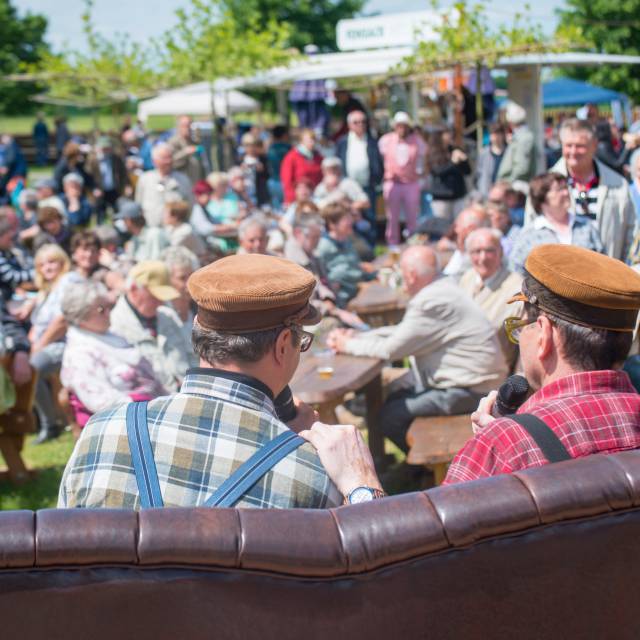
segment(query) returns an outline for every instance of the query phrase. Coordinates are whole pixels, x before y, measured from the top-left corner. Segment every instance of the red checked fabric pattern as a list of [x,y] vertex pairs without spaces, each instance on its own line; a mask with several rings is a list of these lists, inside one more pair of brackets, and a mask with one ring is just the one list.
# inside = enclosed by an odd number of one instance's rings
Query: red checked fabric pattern
[[[579,373],[556,380],[539,390],[519,409],[517,413],[530,413],[544,421],[555,433],[573,458],[599,453],[612,453],[624,450],[640,448],[640,396],[633,387],[626,373],[608,370]],[[544,465],[548,463],[541,450],[522,427],[507,417],[496,420],[469,441],[453,460],[443,484],[452,484]]]

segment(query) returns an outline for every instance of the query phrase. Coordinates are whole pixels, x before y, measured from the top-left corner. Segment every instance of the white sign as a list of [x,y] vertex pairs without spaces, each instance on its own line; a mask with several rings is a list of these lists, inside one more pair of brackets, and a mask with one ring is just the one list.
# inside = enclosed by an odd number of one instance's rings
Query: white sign
[[432,27],[439,25],[441,18],[438,13],[431,11],[421,11],[382,15],[366,18],[349,19],[341,20],[337,23],[337,44],[339,49],[343,51],[414,45],[420,41],[428,40],[433,41],[438,38]]

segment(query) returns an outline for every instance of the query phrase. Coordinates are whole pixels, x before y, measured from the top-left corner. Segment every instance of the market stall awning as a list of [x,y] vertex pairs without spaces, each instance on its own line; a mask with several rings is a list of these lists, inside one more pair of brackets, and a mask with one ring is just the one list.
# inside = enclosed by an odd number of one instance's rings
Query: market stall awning
[[542,84],[543,96],[543,107],[554,107],[583,105],[587,103],[600,104],[609,103],[615,100],[621,101],[625,99],[624,95],[615,91],[593,85],[578,80],[567,78],[561,78]]
[[[138,117],[143,121],[154,115],[176,115],[186,114],[196,116],[211,116],[212,105],[210,84],[206,82],[201,82],[183,87],[161,92],[157,97],[141,101],[138,105]],[[234,113],[255,111],[259,109],[259,103],[249,96],[235,89],[216,91],[214,95],[214,103],[217,116],[227,116]]]

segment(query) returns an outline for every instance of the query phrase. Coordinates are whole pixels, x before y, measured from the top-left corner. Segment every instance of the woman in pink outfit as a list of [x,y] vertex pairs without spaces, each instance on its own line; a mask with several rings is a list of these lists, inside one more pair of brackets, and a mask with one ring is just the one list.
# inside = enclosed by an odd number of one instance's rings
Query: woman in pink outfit
[[384,174],[383,191],[387,220],[385,236],[388,244],[397,245],[401,243],[400,230],[400,216],[403,209],[405,213],[406,227],[411,235],[415,230],[420,209],[420,178],[423,174],[425,157],[427,147],[421,137],[413,131],[410,116],[404,112],[397,112],[393,119],[394,130],[382,136],[379,142],[379,147],[384,163]]

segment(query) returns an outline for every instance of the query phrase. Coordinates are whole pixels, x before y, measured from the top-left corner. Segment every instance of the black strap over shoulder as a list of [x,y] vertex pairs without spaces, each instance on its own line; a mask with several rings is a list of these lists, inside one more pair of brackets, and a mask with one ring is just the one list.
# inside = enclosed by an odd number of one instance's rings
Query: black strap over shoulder
[[536,443],[550,463],[558,462],[571,459],[571,456],[560,440],[549,426],[543,421],[537,417],[531,414],[514,414],[505,417],[512,419],[525,429]]

